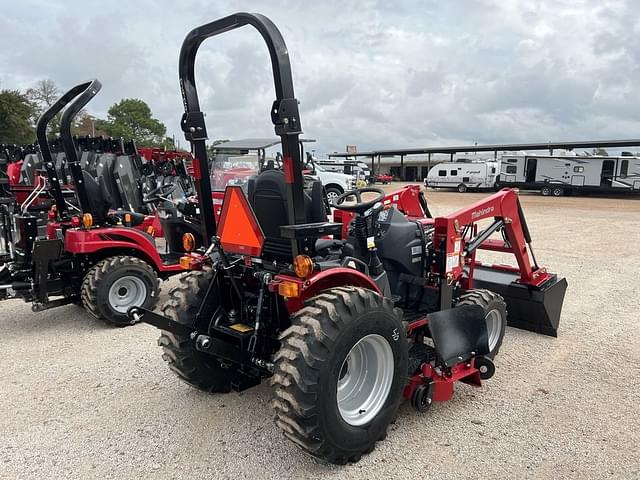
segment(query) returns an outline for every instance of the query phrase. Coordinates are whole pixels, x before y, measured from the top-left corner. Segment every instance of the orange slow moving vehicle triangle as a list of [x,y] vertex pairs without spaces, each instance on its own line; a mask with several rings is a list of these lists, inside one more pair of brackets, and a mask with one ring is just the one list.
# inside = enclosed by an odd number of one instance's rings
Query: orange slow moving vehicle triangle
[[260,256],[264,241],[264,235],[250,205],[240,186],[227,186],[223,202],[223,206],[219,221],[219,227],[218,229],[221,245],[226,252],[253,256]]

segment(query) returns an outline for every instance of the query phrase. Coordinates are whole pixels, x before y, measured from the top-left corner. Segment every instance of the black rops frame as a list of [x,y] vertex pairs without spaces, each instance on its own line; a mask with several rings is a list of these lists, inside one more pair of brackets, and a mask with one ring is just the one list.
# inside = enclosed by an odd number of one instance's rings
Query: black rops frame
[[67,162],[74,182],[80,208],[84,212],[91,212],[91,204],[86,191],[82,170],[78,157],[78,155],[71,131],[71,125],[74,118],[101,89],[103,85],[96,79],[77,85],[67,92],[61,99],[67,98],[65,104],[75,98],[75,101],[67,107],[62,116],[60,128],[60,135]]
[[[59,214],[63,217],[67,209],[62,190],[58,173],[55,168],[55,164],[47,138],[47,129],[48,125],[55,116],[81,92],[87,88],[93,82],[87,82],[76,86],[69,90],[41,115],[36,124],[36,136],[40,151],[43,158],[43,163],[47,172],[48,179],[50,183]],[[98,81],[98,90],[100,89],[100,85]],[[69,158],[67,153],[67,159]]]
[[[271,109],[271,118],[277,135],[281,137],[284,168],[287,187],[288,220],[290,225],[307,223],[304,208],[302,161],[298,143],[302,131],[298,107],[298,101],[295,97],[290,62],[287,48],[279,29],[264,15],[240,12],[198,27],[189,32],[182,44],[179,59],[179,78],[185,112],[180,123],[186,139],[191,143],[196,165],[195,183],[201,209],[201,221],[203,228],[203,241],[206,247],[217,231],[214,219],[206,144],[207,136],[204,115],[200,108],[194,74],[195,58],[199,47],[205,39],[251,24],[261,34],[268,48],[271,60],[276,98]],[[292,240],[294,255],[297,251],[297,241]]]

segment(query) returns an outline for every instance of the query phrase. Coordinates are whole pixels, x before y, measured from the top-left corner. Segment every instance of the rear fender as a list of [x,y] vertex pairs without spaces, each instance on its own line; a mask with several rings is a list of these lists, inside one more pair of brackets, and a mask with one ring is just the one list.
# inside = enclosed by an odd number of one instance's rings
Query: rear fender
[[302,308],[307,300],[329,289],[342,286],[353,286],[366,288],[382,295],[382,293],[376,283],[368,276],[358,271],[351,268],[341,267],[337,267],[322,271],[306,279],[301,279],[296,277],[285,275],[276,275],[275,281],[292,281],[300,284],[301,295],[296,298],[289,298],[286,302],[288,312],[292,314]]
[[122,250],[134,250],[154,267],[157,271],[162,272],[173,270],[180,271],[181,267],[177,265],[168,266],[164,265],[151,236],[137,229],[122,227],[112,227],[114,228],[82,229],[68,229],[65,233],[65,251],[72,254],[83,255],[96,255],[105,251]]

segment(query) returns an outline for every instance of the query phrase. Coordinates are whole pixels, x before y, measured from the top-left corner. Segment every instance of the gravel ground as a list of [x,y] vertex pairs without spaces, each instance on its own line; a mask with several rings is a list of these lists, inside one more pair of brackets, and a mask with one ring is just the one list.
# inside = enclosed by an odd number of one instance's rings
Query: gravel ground
[[[145,325],[122,329],[105,327],[74,305],[35,314],[21,300],[1,303],[0,330],[2,337],[0,379],[0,478],[237,478],[260,474],[265,478],[585,478],[640,478],[640,415],[640,335],[638,331],[640,201],[631,199],[575,198],[547,198],[523,194],[523,204],[529,220],[538,260],[567,277],[569,284],[557,340],[510,328],[497,361],[497,375],[480,389],[460,384],[452,401],[435,405],[427,414],[419,414],[405,403],[386,440],[357,464],[344,467],[326,466],[306,456],[287,441],[273,424],[267,384],[240,394],[206,395],[177,380],[162,362],[156,342],[158,331]],[[481,194],[427,193],[433,213],[442,215],[482,197]],[[176,279],[162,285],[165,293]]]

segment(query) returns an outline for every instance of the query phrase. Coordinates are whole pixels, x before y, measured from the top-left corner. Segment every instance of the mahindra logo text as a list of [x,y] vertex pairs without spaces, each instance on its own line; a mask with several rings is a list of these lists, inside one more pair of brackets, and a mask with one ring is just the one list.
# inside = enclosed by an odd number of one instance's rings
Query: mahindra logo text
[[471,216],[473,220],[474,219],[483,216],[490,213],[494,211],[494,207],[493,206],[489,206],[489,207],[472,212]]

